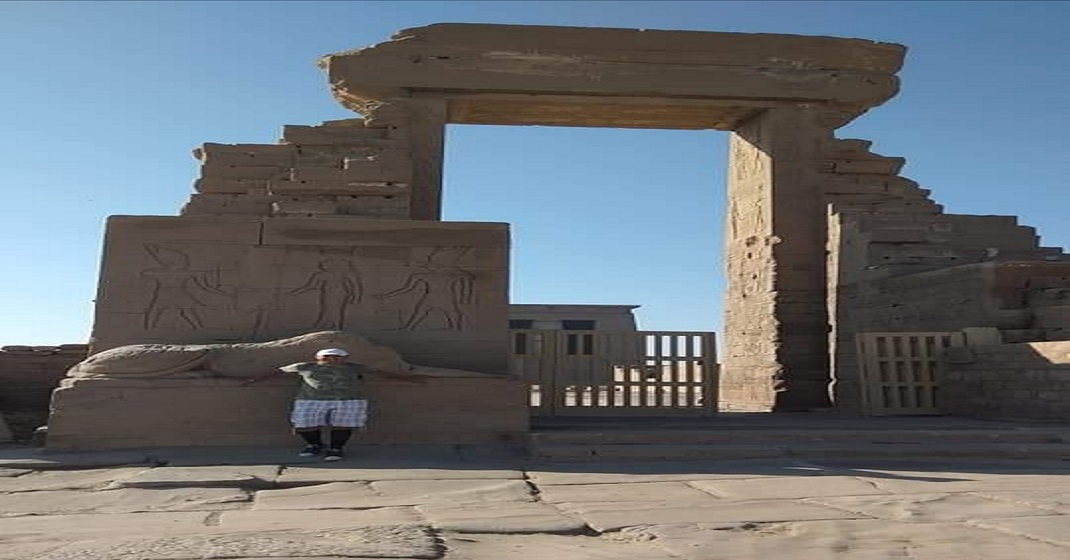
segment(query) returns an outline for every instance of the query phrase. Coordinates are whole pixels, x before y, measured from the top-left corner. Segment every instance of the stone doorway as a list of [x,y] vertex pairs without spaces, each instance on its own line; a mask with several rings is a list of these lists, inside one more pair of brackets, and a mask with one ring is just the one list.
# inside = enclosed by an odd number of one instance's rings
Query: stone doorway
[[832,131],[896,94],[904,47],[862,40],[778,35],[490,25],[441,24],[400,31],[390,42],[321,59],[337,100],[365,116],[370,126],[396,126],[409,131],[408,154],[413,163],[413,219],[438,220],[441,216],[442,151],[446,124],[549,125],[731,131],[726,242],[728,285],[724,325],[725,337],[721,394],[726,404],[739,409],[787,411],[829,406],[830,379],[828,289],[826,253],[827,219],[820,164],[825,149],[835,142]]

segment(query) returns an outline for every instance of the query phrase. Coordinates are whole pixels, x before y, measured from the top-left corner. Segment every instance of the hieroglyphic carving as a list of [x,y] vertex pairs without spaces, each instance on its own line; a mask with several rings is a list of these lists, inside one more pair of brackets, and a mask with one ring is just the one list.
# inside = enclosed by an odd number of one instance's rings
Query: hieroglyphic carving
[[319,262],[319,270],[311,274],[302,286],[286,292],[285,295],[298,295],[314,291],[317,295],[317,315],[313,327],[331,330],[343,330],[346,325],[346,319],[349,307],[363,301],[363,287],[361,279],[352,261],[344,258],[327,258]]
[[424,258],[424,262],[418,264],[427,271],[410,273],[399,288],[374,296],[379,299],[386,299],[408,295],[407,309],[402,313],[399,328],[403,330],[435,330],[431,322],[436,315],[441,317],[447,330],[464,330],[466,312],[463,306],[473,304],[475,275],[458,265],[467,256],[472,248],[452,247],[434,247]]
[[197,329],[204,328],[204,323],[199,310],[208,305],[201,299],[207,294],[216,294],[233,297],[233,291],[222,289],[220,269],[204,270],[192,269],[189,255],[180,250],[157,245],[146,245],[145,249],[161,267],[142,270],[140,276],[152,284],[150,299],[144,313],[143,325],[145,329],[160,328],[164,317],[171,316],[178,320],[175,324],[188,329]]

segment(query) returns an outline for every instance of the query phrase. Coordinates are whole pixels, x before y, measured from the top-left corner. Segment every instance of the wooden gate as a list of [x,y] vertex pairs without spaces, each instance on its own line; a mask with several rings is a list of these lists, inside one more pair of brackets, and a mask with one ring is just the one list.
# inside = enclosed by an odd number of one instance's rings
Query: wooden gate
[[939,376],[939,356],[944,348],[966,346],[966,335],[962,332],[892,332],[888,333],[862,333],[857,336],[858,352],[864,408],[868,414],[876,416],[897,415],[927,415],[941,414],[938,406]]
[[539,416],[697,416],[714,414],[717,409],[717,366],[714,334],[709,332],[512,330],[511,368],[514,374],[528,381],[531,387],[530,404],[533,414]]

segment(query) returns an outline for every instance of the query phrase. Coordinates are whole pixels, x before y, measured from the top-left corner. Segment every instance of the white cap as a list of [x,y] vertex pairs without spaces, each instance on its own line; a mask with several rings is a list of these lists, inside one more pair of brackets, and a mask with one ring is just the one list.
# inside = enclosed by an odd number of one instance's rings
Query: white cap
[[350,355],[346,350],[338,348],[329,348],[327,349],[322,349],[316,352],[315,356],[318,358],[326,356],[337,356],[346,357]]

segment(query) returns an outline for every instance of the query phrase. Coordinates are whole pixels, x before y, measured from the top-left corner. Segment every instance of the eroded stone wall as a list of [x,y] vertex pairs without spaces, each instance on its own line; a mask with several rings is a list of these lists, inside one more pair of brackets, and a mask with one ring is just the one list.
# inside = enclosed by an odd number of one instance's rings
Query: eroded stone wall
[[941,387],[941,409],[952,415],[992,418],[1019,418],[1053,420],[1070,420],[1070,341],[1060,341],[984,346],[956,349],[947,353],[943,383]]
[[837,408],[847,411],[861,409],[854,337],[859,332],[910,332],[956,331],[970,327],[998,327],[1007,343],[1065,339],[1070,331],[1070,319],[1065,298],[1070,289],[1070,265],[1060,248],[1042,246],[1034,228],[1020,225],[1015,216],[946,214],[930,197],[930,191],[899,175],[904,160],[877,155],[869,151],[869,141],[839,140],[826,145],[820,167],[829,208],[828,256],[829,262],[829,313],[833,327],[831,346],[835,383],[832,391]]

